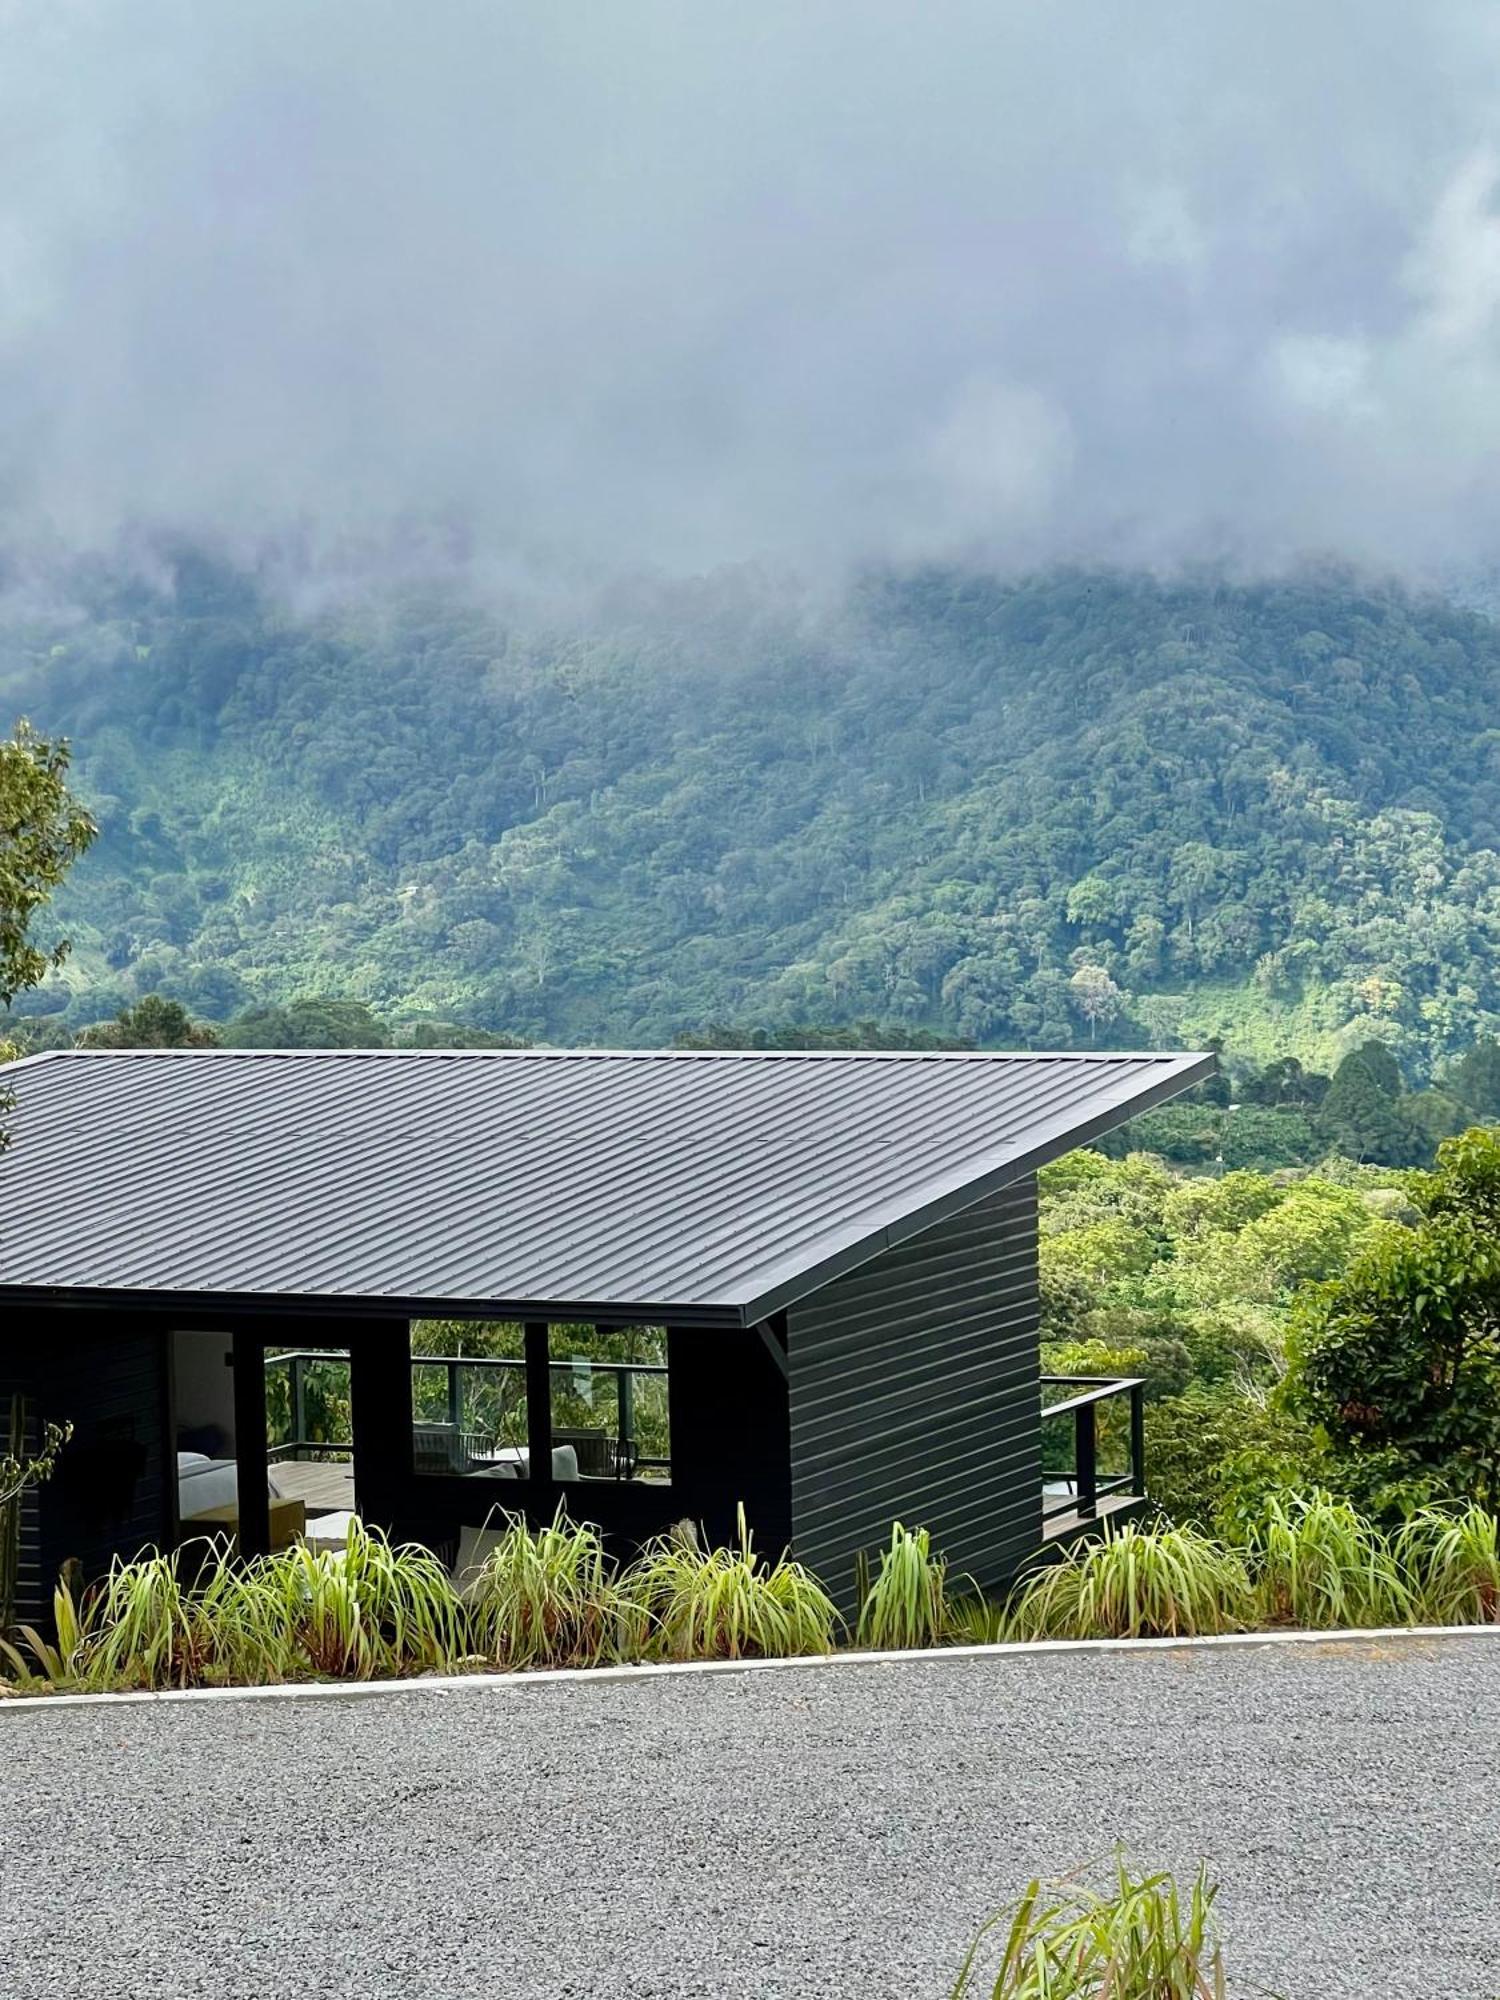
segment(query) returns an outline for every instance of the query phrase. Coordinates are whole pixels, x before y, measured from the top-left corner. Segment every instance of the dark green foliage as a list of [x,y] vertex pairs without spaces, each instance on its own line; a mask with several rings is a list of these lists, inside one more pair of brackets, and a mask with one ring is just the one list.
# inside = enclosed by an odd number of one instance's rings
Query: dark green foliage
[[1289,1108],[1263,1108],[1253,1105],[1240,1105],[1224,1119],[1219,1141],[1219,1156],[1226,1170],[1248,1169],[1263,1172],[1313,1163],[1324,1150],[1314,1126],[1304,1112]]
[[420,1049],[513,1049],[531,1046],[529,1042],[521,1038],[469,1027],[447,1020],[430,1020],[404,1024],[397,1034],[398,1046]]
[[1100,1148],[1118,1159],[1135,1150],[1153,1153],[1188,1171],[1220,1166],[1226,1170],[1247,1169],[1264,1172],[1313,1163],[1329,1149],[1308,1116],[1298,1109],[1270,1109],[1251,1103],[1225,1109],[1211,1103],[1175,1101],[1145,1114],[1102,1139]]
[[1412,1114],[1404,1098],[1401,1072],[1384,1044],[1371,1042],[1348,1054],[1337,1068],[1316,1114],[1317,1129],[1328,1148],[1354,1160],[1389,1166],[1418,1165],[1430,1158],[1432,1143],[1420,1119]]
[[1500,1020],[1500,763],[1484,726],[1500,698],[1500,634],[1483,618],[1326,576],[1246,588],[1061,573],[1012,584],[941,572],[867,583],[838,618],[805,622],[732,582],[625,606],[609,631],[518,629],[449,597],[294,619],[202,561],[183,564],[172,594],[78,579],[84,619],[8,632],[0,663],[49,726],[72,729],[102,838],[67,890],[61,913],[76,941],[74,1025],[159,990],[213,1021],[316,992],[369,1003],[380,1017],[436,1016],[504,1034],[558,1041],[665,1042],[679,1035],[863,1024],[990,1045],[1200,1045],[1218,1034],[1241,1064],[1291,1050],[1316,1070],[1354,1036],[1380,1033],[1417,1083]]
[[[69,744],[40,735],[23,718],[8,741],[0,741],[0,1005],[8,1009],[19,994],[29,994],[49,972],[61,966],[70,949],[66,939],[38,942],[34,927],[71,867],[96,837],[96,825],[68,790]],[[18,1045],[0,1032],[0,1062],[14,1057]],[[14,1107],[10,1091],[0,1084],[0,1115]],[[0,1123],[0,1151],[9,1144],[7,1129]]]
[[1310,1425],[1259,1395],[1251,1395],[1230,1382],[1195,1384],[1182,1395],[1150,1405],[1146,1417],[1146,1450],[1151,1498],[1173,1520],[1236,1536],[1245,1522],[1258,1516],[1266,1497],[1302,1485],[1326,1483],[1329,1471],[1326,1454]]
[[1442,1140],[1456,1135],[1472,1122],[1473,1113],[1456,1098],[1442,1090],[1435,1089],[1408,1093],[1401,1101],[1403,1111],[1420,1132],[1423,1144],[1419,1157],[1424,1163],[1429,1160]]
[[230,1021],[223,1038],[231,1047],[286,1049],[377,1048],[391,1046],[391,1033],[365,1004],[348,1000],[321,998],[297,1000],[286,1006],[268,1005],[251,1009]]
[[1355,1064],[1363,1069],[1381,1096],[1394,1101],[1403,1094],[1405,1083],[1399,1065],[1384,1042],[1370,1041],[1363,1044],[1341,1063],[1331,1082],[1330,1087]]
[[1306,1069],[1296,1056],[1285,1056],[1274,1060],[1261,1071],[1250,1070],[1241,1080],[1236,1094],[1242,1105],[1313,1112],[1321,1105],[1330,1083],[1329,1076]]
[[[1337,1462],[1311,1411],[1288,1405],[1277,1386],[1285,1370],[1288,1325],[1302,1287],[1342,1275],[1361,1246],[1393,1226],[1383,1218],[1401,1197],[1397,1176],[1343,1168],[1359,1185],[1332,1179],[1333,1166],[1299,1179],[1247,1171],[1178,1180],[1160,1161],[1138,1155],[1116,1162],[1083,1150],[1041,1170],[1040,1258],[1044,1372],[1145,1378],[1147,1489],[1171,1517],[1228,1532],[1258,1514],[1268,1493],[1313,1483],[1369,1497],[1374,1466]],[[1067,1461],[1068,1440],[1044,1423],[1044,1468],[1055,1470]],[[1101,1450],[1119,1444],[1101,1429]]]
[[218,1045],[221,1036],[213,1027],[194,1022],[180,1003],[152,993],[131,1007],[122,1009],[114,1020],[84,1028],[77,1037],[77,1046],[120,1049],[208,1047]]
[[38,944],[31,928],[71,867],[96,837],[96,825],[68,791],[70,748],[65,741],[47,739],[22,719],[11,738],[0,743],[0,1004],[8,1005],[20,991],[35,986],[66,957],[67,943]]
[[1294,1405],[1320,1424],[1341,1451],[1364,1463],[1367,1488],[1390,1495],[1404,1484],[1411,1495],[1495,1504],[1500,1495],[1500,1136],[1477,1128],[1442,1144],[1435,1173],[1414,1178],[1413,1193],[1421,1218],[1415,1227],[1389,1227],[1369,1243],[1344,1276],[1313,1292],[1302,1302],[1290,1394]]
[[1482,1122],[1500,1121],[1500,1043],[1490,1037],[1482,1037],[1439,1077],[1439,1088],[1473,1117]]
[[1200,1102],[1178,1101],[1162,1105],[1103,1137],[1100,1149],[1119,1159],[1134,1151],[1149,1152],[1183,1167],[1202,1168],[1214,1163],[1219,1155],[1224,1119],[1220,1108]]
[[673,1045],[688,1049],[815,1050],[887,1051],[914,1050],[958,1050],[974,1046],[962,1038],[946,1037],[929,1030],[863,1021],[844,1026],[824,1027],[806,1025],[771,1028],[714,1024],[698,1032],[678,1034]]
[[0,1050],[7,1045],[18,1055],[24,1056],[71,1048],[76,1038],[64,1019],[55,1016],[10,1014],[0,1014]]

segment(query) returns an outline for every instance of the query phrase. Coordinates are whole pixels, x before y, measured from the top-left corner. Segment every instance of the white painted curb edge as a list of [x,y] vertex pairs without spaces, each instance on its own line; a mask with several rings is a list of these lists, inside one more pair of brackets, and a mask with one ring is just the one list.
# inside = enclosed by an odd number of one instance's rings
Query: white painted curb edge
[[377,1696],[512,1690],[563,1683],[635,1680],[729,1673],[755,1673],[788,1669],[817,1670],[977,1659],[1024,1659],[1052,1655],[1169,1651],[1174,1652],[1291,1645],[1364,1645],[1392,1641],[1486,1638],[1500,1643],[1500,1625],[1408,1626],[1323,1631],[1282,1630],[1190,1638],[1027,1641],[951,1646],[933,1649],[850,1652],[750,1660],[628,1664],[604,1667],[441,1675],[363,1682],[317,1682],[152,1692],[0,1696],[0,1717],[15,1711],[102,1705],[160,1704],[260,1700],[366,1699]]

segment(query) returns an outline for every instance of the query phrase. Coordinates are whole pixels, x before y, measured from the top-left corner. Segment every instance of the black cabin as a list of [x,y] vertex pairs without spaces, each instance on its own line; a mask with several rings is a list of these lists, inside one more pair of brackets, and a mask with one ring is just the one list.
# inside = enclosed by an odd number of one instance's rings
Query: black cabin
[[11,1147],[0,1163],[0,1414],[31,1436],[50,1418],[75,1426],[53,1480],[29,1496],[21,1518],[19,1616],[40,1613],[65,1558],[96,1574],[114,1555],[228,1531],[251,1553],[295,1534],[334,1535],[349,1511],[449,1554],[497,1508],[549,1520],[561,1500],[625,1549],[685,1518],[728,1540],[742,1503],[759,1548],[772,1555],[788,1543],[847,1604],[859,1555],[876,1551],[896,1519],[927,1526],[955,1569],[988,1586],[1004,1581],[1045,1540],[1140,1504],[1139,1385],[1039,1378],[1035,1168],[1212,1073],[1212,1056],[1147,1053],[297,1052],[186,1051],[49,1053],[12,1066]]

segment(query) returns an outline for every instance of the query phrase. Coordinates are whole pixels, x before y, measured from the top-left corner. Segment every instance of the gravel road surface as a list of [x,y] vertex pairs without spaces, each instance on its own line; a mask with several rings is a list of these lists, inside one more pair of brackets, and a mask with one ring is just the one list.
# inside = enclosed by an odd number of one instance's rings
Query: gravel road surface
[[15,2000],[552,2000],[584,1995],[626,2000],[944,2000],[975,1926],[1037,1871],[1063,1871],[1125,1839],[1137,1858],[1187,1867],[1204,1855],[1221,1877],[1232,1970],[1293,2000],[1488,2000],[1500,1994],[1500,1638],[937,1661],[312,1700],[29,1709],[0,1705],[0,1997]]

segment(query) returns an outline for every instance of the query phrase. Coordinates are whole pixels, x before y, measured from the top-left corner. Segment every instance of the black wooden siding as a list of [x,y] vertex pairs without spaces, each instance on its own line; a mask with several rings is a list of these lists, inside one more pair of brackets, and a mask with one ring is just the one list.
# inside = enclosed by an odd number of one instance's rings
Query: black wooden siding
[[24,1527],[27,1544],[18,1615],[29,1621],[46,1616],[61,1564],[76,1558],[88,1579],[103,1573],[114,1554],[172,1545],[175,1519],[175,1459],[169,1435],[166,1335],[123,1316],[65,1313],[16,1319],[7,1328],[5,1361],[0,1367],[0,1397],[7,1415],[12,1388],[28,1396],[34,1428],[47,1420],[72,1422],[75,1434],[59,1456],[53,1477],[30,1497]]
[[927,1528],[953,1569],[988,1587],[1009,1578],[1041,1539],[1036,1184],[1030,1176],[966,1212],[906,1241],[794,1307],[788,1314],[793,1532],[796,1550],[848,1609],[858,1554],[878,1555],[894,1520]]
[[[17,1620],[33,1623],[42,1618],[48,1590],[44,1587],[40,1546],[38,1492],[32,1487],[23,1494],[19,1503],[19,1548],[15,1612]],[[30,1378],[24,1376],[16,1357],[0,1357],[0,1451],[8,1448],[13,1396],[21,1397],[23,1457],[38,1444],[39,1426]]]

